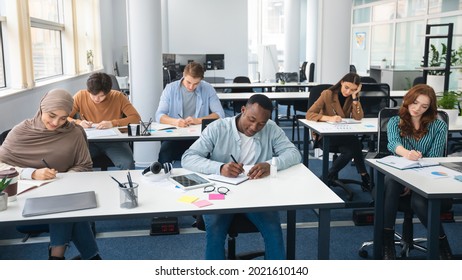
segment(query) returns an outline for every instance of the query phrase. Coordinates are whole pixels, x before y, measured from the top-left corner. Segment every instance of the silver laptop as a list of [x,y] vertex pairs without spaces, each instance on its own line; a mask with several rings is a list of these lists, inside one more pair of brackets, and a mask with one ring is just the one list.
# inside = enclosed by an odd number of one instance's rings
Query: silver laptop
[[462,162],[441,162],[440,164],[443,166],[456,171],[462,173]]
[[26,199],[22,215],[23,217],[27,217],[50,214],[57,213],[80,210],[93,208],[97,207],[96,197],[94,191],[90,191],[86,192],[74,193],[68,194],[51,196],[30,198]]

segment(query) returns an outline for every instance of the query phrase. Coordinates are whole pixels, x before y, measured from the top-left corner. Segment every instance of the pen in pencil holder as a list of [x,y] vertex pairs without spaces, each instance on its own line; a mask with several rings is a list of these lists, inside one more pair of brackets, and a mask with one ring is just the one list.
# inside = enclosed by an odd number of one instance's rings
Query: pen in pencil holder
[[131,187],[129,182],[124,182],[122,187],[119,186],[120,198],[120,207],[123,208],[129,209],[134,208],[138,206],[138,184],[133,182],[132,183],[132,187]]
[[151,128],[152,120],[147,121],[149,122],[140,121],[140,135],[143,136],[147,136],[151,135],[150,130],[151,132]]

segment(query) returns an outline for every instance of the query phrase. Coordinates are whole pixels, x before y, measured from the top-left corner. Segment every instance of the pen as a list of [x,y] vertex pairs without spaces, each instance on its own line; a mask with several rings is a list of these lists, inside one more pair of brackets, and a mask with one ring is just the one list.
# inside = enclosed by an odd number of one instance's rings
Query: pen
[[232,160],[236,163],[239,163],[237,161],[231,153],[230,157],[231,155]]
[[120,182],[112,176],[109,176],[116,182],[117,182],[120,188],[125,188],[125,186]]
[[178,115],[182,120],[183,118],[179,113]]
[[43,157],[41,160],[45,165],[47,168],[52,169],[45,159]]
[[332,109],[334,113],[334,115],[338,116],[337,115],[337,114],[333,106]]

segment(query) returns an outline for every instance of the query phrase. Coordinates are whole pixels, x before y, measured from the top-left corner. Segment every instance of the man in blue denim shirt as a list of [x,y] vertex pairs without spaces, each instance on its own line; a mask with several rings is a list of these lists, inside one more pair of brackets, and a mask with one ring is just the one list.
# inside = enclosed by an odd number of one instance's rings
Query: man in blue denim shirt
[[[156,122],[173,125],[179,127],[185,127],[196,124],[201,124],[203,119],[212,119],[223,118],[225,114],[215,90],[210,84],[202,80],[204,77],[204,70],[200,63],[192,62],[187,65],[184,70],[182,79],[171,83],[166,86],[160,99],[158,108],[155,116]],[[183,152],[195,141],[162,141],[161,148],[159,154],[159,162],[162,163],[180,159]]]
[[[197,172],[208,174],[219,174],[229,177],[236,177],[244,171],[243,165],[253,165],[248,174],[250,179],[258,179],[270,175],[270,162],[275,156],[279,171],[301,162],[301,156],[299,152],[286,136],[283,130],[270,119],[273,107],[271,102],[265,95],[255,94],[248,100],[246,105],[241,108],[241,114],[234,117],[215,121],[206,128],[199,139],[182,155],[182,167]],[[281,226],[278,211],[270,212],[248,213],[245,214],[259,230],[265,240],[265,259],[285,259],[285,252]],[[204,215],[207,239],[206,252],[206,259],[224,259],[224,248],[227,232],[234,215],[230,214],[221,214],[219,215]],[[236,163],[232,157],[236,158]]]

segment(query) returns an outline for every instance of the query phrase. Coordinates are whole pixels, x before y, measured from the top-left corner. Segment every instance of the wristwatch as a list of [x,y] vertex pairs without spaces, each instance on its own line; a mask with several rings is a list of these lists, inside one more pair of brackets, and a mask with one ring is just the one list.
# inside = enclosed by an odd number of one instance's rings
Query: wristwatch
[[359,98],[357,96],[356,98],[352,98],[352,101],[359,101]]

